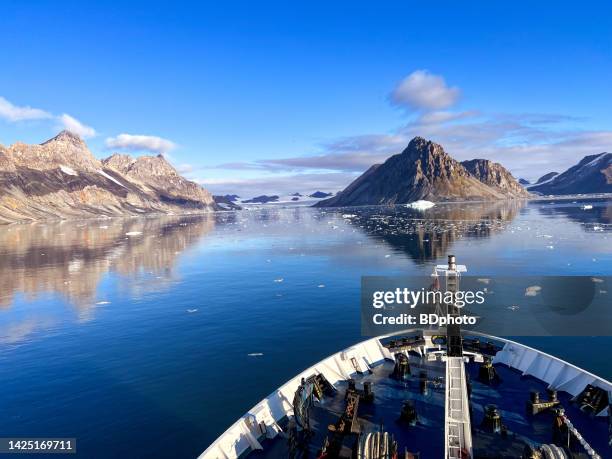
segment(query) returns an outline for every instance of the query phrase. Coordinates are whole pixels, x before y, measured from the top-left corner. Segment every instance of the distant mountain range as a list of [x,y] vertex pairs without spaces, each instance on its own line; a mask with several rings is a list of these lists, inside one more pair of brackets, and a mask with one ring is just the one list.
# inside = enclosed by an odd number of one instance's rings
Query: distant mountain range
[[210,193],[197,184],[181,177],[162,155],[133,158],[127,155],[115,154],[101,161],[94,157],[83,140],[79,136],[67,131],[62,131],[55,137],[39,145],[30,145],[18,142],[8,147],[0,146],[0,222],[64,218],[82,218],[100,216],[140,215],[154,213],[191,213],[217,210],[217,206]]
[[239,196],[234,194],[232,195],[214,195],[213,198],[220,210],[240,210],[243,208],[235,202],[238,202]]
[[[261,195],[248,199],[239,201],[244,204],[251,204],[286,203],[291,202],[296,203],[302,201],[307,202],[311,202],[332,196],[334,194],[320,191],[316,191],[307,195],[297,192],[287,195],[282,196],[276,195]],[[221,198],[225,199],[237,195],[227,195],[224,197],[214,196],[218,203],[222,202],[216,199]],[[236,202],[236,199],[231,199],[235,202]],[[306,198],[312,198],[310,199],[304,199]]]
[[[237,210],[241,208],[238,195],[214,196],[197,184],[182,177],[162,155],[133,157],[117,153],[103,160],[96,159],[80,137],[68,131],[62,131],[55,137],[39,145],[30,145],[18,142],[8,147],[0,145],[0,223],[33,220],[152,214],[197,213],[219,210]],[[524,187],[500,164],[484,159],[459,162],[446,153],[441,145],[416,136],[402,152],[389,158],[382,164],[373,165],[339,194],[317,191],[306,196],[312,199],[323,199],[315,204],[320,207],[406,203],[422,199],[434,201],[467,200],[493,200],[531,197],[530,193],[552,195],[600,193],[612,193],[612,153],[603,153],[586,157],[563,173],[550,172],[530,185],[523,179]],[[263,195],[240,201],[246,204],[259,204],[301,201],[304,195],[294,192],[290,197],[281,198],[277,195]]]
[[560,174],[553,172],[545,175],[538,180],[536,184],[528,188],[530,192],[546,195],[588,194],[589,193],[608,193],[612,192],[612,153],[601,153],[584,157],[579,163]]
[[446,153],[440,145],[420,137],[414,137],[402,153],[389,157],[383,164],[373,165],[344,190],[333,197],[317,203],[318,207],[390,204],[406,203],[422,199],[434,201],[465,200],[494,200],[510,198],[527,198],[529,194],[503,166],[488,160],[481,159],[459,162]]
[[332,193],[329,193],[318,191],[315,192],[307,196],[313,198],[319,199],[328,197],[332,196]]
[[271,202],[278,202],[279,200],[279,196],[277,195],[270,195],[272,196],[264,195],[259,195],[261,196],[254,197],[250,199],[241,201],[243,203],[254,203],[263,204]]

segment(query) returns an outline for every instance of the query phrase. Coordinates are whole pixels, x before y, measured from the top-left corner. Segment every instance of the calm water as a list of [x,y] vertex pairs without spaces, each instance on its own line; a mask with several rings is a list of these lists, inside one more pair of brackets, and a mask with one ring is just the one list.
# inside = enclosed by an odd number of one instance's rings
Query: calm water
[[[427,220],[406,209],[362,209],[338,212],[301,208],[248,211],[187,218],[124,219],[48,224],[17,225],[0,228],[0,428],[1,436],[76,437],[80,457],[195,457],[241,414],[303,368],[359,340],[359,291],[361,275],[429,274],[432,264],[452,252],[476,275],[565,274],[612,275],[612,202],[598,201],[591,210],[581,210],[582,203],[543,203],[449,204],[427,211]],[[589,345],[609,347],[612,340],[604,338],[537,338],[521,339],[611,379],[612,373],[608,352],[584,352]]]

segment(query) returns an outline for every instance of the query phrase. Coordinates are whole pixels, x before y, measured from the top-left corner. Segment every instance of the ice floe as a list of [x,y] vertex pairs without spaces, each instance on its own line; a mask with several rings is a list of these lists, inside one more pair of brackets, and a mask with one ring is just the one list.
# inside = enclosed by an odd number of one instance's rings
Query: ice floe
[[417,210],[426,210],[431,208],[435,206],[435,203],[430,201],[424,200],[418,200],[411,203],[406,204],[406,207]]
[[525,292],[525,296],[531,296],[529,297],[537,296],[540,292],[543,289],[539,286],[531,286],[527,288]]

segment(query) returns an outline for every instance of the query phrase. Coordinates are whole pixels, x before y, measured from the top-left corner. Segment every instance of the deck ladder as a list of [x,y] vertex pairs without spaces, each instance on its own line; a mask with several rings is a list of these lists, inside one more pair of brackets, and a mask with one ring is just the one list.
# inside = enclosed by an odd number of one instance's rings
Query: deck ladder
[[469,403],[467,393],[467,384],[463,357],[447,357],[446,364],[445,417],[445,458],[450,459],[464,459],[472,457],[472,443],[469,410]]

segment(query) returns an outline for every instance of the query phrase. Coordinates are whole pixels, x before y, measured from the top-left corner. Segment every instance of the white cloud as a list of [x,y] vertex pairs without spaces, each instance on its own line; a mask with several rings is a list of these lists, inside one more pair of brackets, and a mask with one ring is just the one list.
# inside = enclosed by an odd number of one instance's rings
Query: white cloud
[[96,133],[95,129],[82,123],[75,118],[67,114],[62,114],[58,118],[63,128],[73,133],[78,135],[83,138],[94,137]]
[[29,106],[16,106],[3,97],[0,97],[0,118],[4,119],[10,122],[14,122],[28,120],[47,119],[53,116],[51,114],[41,109],[33,108]]
[[157,136],[137,135],[133,135],[123,133],[115,137],[107,138],[105,144],[108,149],[121,149],[135,151],[146,151],[164,154],[176,147],[176,144],[169,140]]
[[413,110],[438,110],[447,108],[455,104],[460,94],[460,90],[455,87],[448,87],[443,77],[429,73],[427,70],[416,70],[401,81],[390,95],[390,99],[393,104]]

